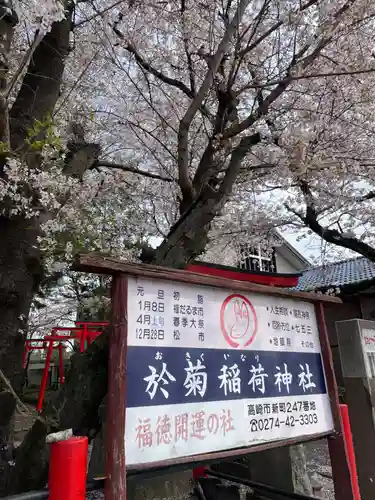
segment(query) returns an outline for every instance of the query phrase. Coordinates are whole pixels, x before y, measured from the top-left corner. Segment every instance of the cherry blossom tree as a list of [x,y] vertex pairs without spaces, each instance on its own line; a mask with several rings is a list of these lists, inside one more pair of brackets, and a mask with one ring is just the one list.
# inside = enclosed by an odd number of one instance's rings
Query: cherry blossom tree
[[[98,143],[87,141],[81,124],[73,121],[67,110],[78,78],[74,79],[75,59],[68,54],[74,45],[72,38],[76,16],[74,2],[22,2],[13,4],[4,0],[0,5],[0,224],[2,239],[0,254],[0,307],[2,318],[0,325],[0,365],[2,376],[19,394],[23,379],[22,360],[23,341],[31,304],[36,293],[50,279],[55,279],[75,249],[108,249],[109,238],[116,252],[126,255],[134,241],[141,240],[145,232],[147,216],[138,225],[133,217],[132,223],[125,223],[132,213],[145,214],[147,202],[135,187],[156,193],[156,182],[162,177],[149,171],[141,172],[133,162],[122,164],[109,162]],[[0,426],[0,437],[2,489],[6,483],[10,452],[8,444],[9,424],[16,402],[6,386],[0,382],[0,404],[4,411]],[[108,222],[115,212],[114,205],[108,202],[109,192],[118,200],[115,224]],[[145,180],[136,184],[135,175]],[[72,80],[64,76],[65,72],[74,76]],[[164,177],[161,182],[171,182]],[[119,230],[115,236],[114,225]]]
[[333,247],[337,246],[375,261],[374,214],[373,208],[374,192],[374,138],[373,119],[375,67],[372,38],[375,10],[371,7],[366,16],[352,19],[351,26],[361,26],[360,30],[348,30],[339,47],[330,44],[315,63],[308,79],[303,76],[297,78],[290,96],[281,105],[278,114],[269,115],[269,132],[274,142],[273,161],[276,168],[270,172],[263,186],[257,186],[247,191],[247,197],[257,195],[258,217],[267,217],[269,224],[276,226],[287,226],[292,230],[302,233],[302,238],[309,234],[314,234]]
[[[295,190],[295,181],[290,181],[302,162],[289,160],[299,153],[297,124],[315,123],[314,112],[324,128],[329,79],[349,74],[371,79],[371,56],[365,59],[358,54],[371,54],[370,30],[373,6],[367,0],[240,0],[120,1],[26,0],[12,5],[9,0],[0,0],[0,204],[0,228],[2,239],[0,250],[0,367],[17,392],[20,387],[22,342],[32,300],[45,279],[67,263],[77,249],[111,251],[128,258],[136,258],[142,248],[141,259],[158,264],[181,267],[204,252],[214,234],[227,233],[246,239],[250,233],[268,226],[267,218],[258,208],[255,197],[268,181],[274,190],[279,179],[284,188]],[[35,424],[17,454],[14,466],[3,465],[7,491],[19,491],[44,485],[46,469],[43,439],[51,429],[72,427],[92,437],[98,429],[97,409],[105,395],[105,372],[92,378],[93,366],[105,365],[105,336],[71,367],[82,371],[88,382],[79,388],[67,383],[55,402]],[[144,247],[151,235],[164,238],[155,253]],[[359,92],[339,90],[353,103]],[[6,444],[8,422],[0,429],[0,439]],[[3,391],[11,415],[16,403]],[[333,142],[339,139],[340,132],[329,131]],[[346,107],[340,94],[337,111]],[[319,109],[315,103],[319,95],[322,101]]]
[[[301,101],[301,106],[306,109],[307,116],[300,123],[299,132],[295,133],[293,139],[285,142],[280,148],[286,160],[285,175],[280,177],[277,182],[270,182],[270,188],[279,191],[278,207],[283,215],[284,221],[297,228],[304,228],[317,235],[329,244],[338,246],[375,261],[374,216],[373,204],[374,196],[374,164],[372,151],[374,147],[372,115],[374,79],[373,75],[351,75],[328,81],[321,79],[315,102],[308,103]],[[368,58],[370,69],[375,67],[371,53],[368,51],[364,58]],[[338,58],[337,63],[342,64]]]

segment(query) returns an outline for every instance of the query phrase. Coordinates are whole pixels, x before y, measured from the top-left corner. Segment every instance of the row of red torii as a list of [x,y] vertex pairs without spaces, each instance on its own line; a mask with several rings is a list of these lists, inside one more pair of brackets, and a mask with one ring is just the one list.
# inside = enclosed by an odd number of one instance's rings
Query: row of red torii
[[103,329],[109,325],[108,321],[89,322],[77,321],[74,327],[53,327],[50,335],[46,335],[41,339],[26,339],[23,356],[23,368],[27,369],[28,357],[33,351],[40,350],[46,352],[43,372],[36,408],[39,413],[42,411],[44,398],[47,385],[48,377],[51,364],[53,350],[57,350],[59,354],[59,384],[62,385],[65,381],[63,352],[66,346],[71,340],[78,341],[79,347],[79,351],[83,352],[87,346],[91,344],[97,337],[103,333]]

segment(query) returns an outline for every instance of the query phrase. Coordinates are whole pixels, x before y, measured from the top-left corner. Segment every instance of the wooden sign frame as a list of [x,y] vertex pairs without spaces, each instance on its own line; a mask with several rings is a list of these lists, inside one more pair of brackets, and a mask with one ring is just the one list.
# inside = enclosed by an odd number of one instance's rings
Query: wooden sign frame
[[107,425],[106,474],[105,500],[126,500],[126,462],[125,453],[126,391],[126,364],[128,331],[127,326],[127,276],[148,278],[229,289],[233,291],[264,294],[272,296],[301,300],[314,303],[327,386],[327,390],[331,405],[334,425],[334,433],[323,433],[254,445],[245,448],[184,457],[174,460],[167,460],[155,463],[132,466],[128,469],[143,470],[153,468],[167,467],[173,464],[194,463],[221,459],[294,444],[327,437],[328,440],[336,498],[347,500],[353,500],[352,485],[340,414],[339,399],[332,357],[324,315],[324,302],[341,303],[340,299],[335,297],[295,291],[238,281],[180,270],[148,265],[130,264],[116,259],[90,254],[79,256],[74,269],[81,271],[98,274],[108,274],[113,276],[112,291],[112,327],[109,340],[108,402]]

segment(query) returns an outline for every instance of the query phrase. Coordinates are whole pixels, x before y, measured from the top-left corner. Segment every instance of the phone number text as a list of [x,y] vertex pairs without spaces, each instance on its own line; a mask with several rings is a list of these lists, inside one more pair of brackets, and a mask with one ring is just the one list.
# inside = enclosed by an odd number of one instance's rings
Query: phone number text
[[250,432],[268,431],[272,431],[274,429],[278,429],[281,427],[287,427],[306,426],[316,424],[318,423],[318,417],[317,413],[304,413],[296,416],[292,415],[286,415],[285,418],[279,417],[272,417],[254,418],[250,420]]

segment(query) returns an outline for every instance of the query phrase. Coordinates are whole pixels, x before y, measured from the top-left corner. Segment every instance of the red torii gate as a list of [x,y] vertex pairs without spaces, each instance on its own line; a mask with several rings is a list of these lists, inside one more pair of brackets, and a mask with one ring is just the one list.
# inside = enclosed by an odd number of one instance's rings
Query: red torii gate
[[46,388],[53,350],[58,348],[59,352],[59,381],[61,386],[65,380],[64,374],[63,353],[63,343],[69,340],[79,340],[79,344],[80,352],[85,351],[86,341],[89,346],[103,331],[102,329],[110,324],[106,321],[94,322],[81,322],[77,321],[74,327],[54,327],[51,331],[51,335],[44,336],[43,339],[25,339],[25,347],[23,355],[23,367],[26,368],[27,364],[27,357],[29,352],[36,350],[40,350],[47,351],[41,383],[36,408],[38,412],[41,412]]

